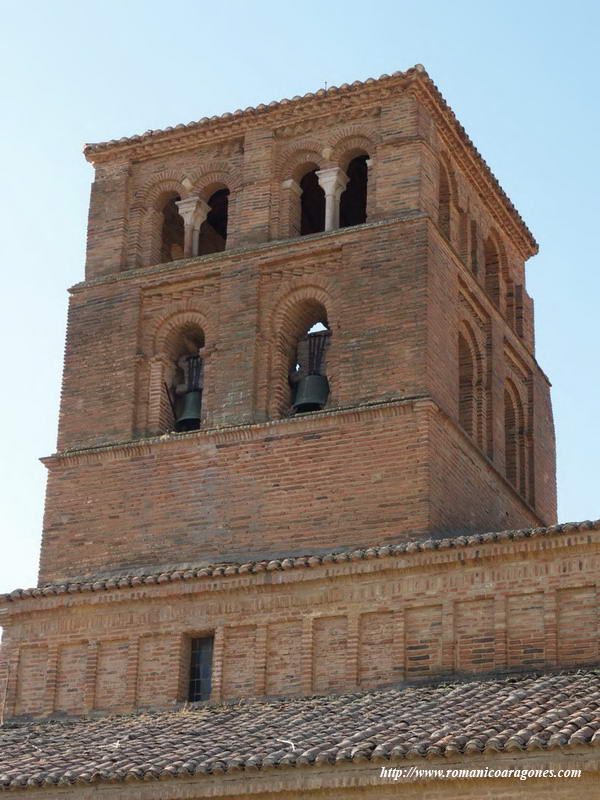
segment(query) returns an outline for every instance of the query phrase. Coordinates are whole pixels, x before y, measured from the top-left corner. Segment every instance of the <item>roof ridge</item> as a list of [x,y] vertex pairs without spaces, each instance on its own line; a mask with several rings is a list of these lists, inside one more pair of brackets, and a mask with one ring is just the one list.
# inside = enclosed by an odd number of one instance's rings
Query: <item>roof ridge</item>
[[116,146],[135,144],[153,137],[167,136],[175,131],[190,130],[221,122],[227,122],[233,119],[268,112],[276,108],[309,100],[331,96],[393,79],[410,77],[415,74],[429,75],[422,64],[417,64],[404,71],[395,71],[391,74],[385,73],[376,78],[369,77],[363,81],[356,80],[350,84],[346,83],[319,89],[315,92],[307,92],[303,94],[259,104],[230,112],[225,112],[185,123],[181,123],[160,129],[149,129],[142,134],[137,134],[95,143],[85,143],[84,148],[84,154],[90,154],[108,150]]
[[240,562],[218,562],[193,567],[188,564],[140,573],[132,572],[121,575],[109,575],[100,573],[94,576],[59,581],[28,589],[16,589],[9,593],[0,594],[0,603],[45,596],[91,592],[133,587],[143,584],[156,584],[201,578],[224,577],[305,567],[314,567],[329,563],[339,563],[407,554],[418,552],[465,547],[511,540],[549,536],[558,536],[593,530],[600,530],[600,520],[587,520],[580,522],[570,522],[550,526],[439,538],[417,539],[391,544],[334,550],[323,554],[311,554],[300,556],[285,556]]

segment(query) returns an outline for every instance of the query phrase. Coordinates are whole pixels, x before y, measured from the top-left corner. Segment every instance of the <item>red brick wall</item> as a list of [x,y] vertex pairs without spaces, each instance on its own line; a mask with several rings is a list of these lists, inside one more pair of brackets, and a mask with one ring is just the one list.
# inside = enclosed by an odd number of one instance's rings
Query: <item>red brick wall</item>
[[522,351],[533,377],[534,465],[538,514],[526,508],[503,478],[503,383],[506,370],[501,321],[495,317],[488,345],[490,384],[489,426],[494,450],[494,469],[457,431],[459,293],[471,291],[483,315],[486,301],[482,288],[439,245],[439,233],[421,220],[350,231],[311,241],[301,240],[240,259],[222,257],[214,269],[201,261],[167,276],[161,272],[77,290],[73,297],[66,356],[60,447],[74,449],[163,433],[168,401],[153,369],[172,320],[199,318],[210,353],[206,360],[203,423],[207,428],[266,420],[280,416],[288,376],[279,345],[300,304],[314,297],[326,308],[332,333],[327,365],[331,386],[330,410],[429,394],[452,420],[418,429],[410,416],[374,425],[368,413],[279,424],[274,428],[240,430],[229,437],[207,431],[178,444],[159,441],[140,449],[119,449],[71,457],[51,464],[40,575],[45,581],[98,571],[187,560],[231,558],[377,542],[407,534],[488,530],[554,521],[554,449],[547,386],[532,358]]
[[[40,580],[59,580],[69,575],[185,560],[233,558],[276,552],[316,550],[414,535],[551,523],[555,518],[554,443],[548,386],[533,357],[531,308],[524,287],[525,245],[492,193],[484,196],[458,145],[452,150],[430,103],[411,91],[371,93],[369,103],[347,102],[342,113],[301,117],[280,110],[231,134],[226,124],[221,133],[172,150],[156,141],[135,156],[99,156],[91,198],[86,283],[74,288],[70,307],[58,449],[72,451],[166,434],[173,425],[163,382],[171,370],[173,336],[185,324],[202,330],[206,347],[202,426],[206,432],[177,446],[162,440],[139,450],[115,449],[51,463]],[[331,388],[328,410],[416,397],[431,397],[449,419],[419,424],[408,414],[374,422],[365,414],[242,431],[229,438],[206,429],[266,422],[286,415],[290,403],[287,377],[290,343],[308,302],[324,308],[332,334],[326,362]],[[289,239],[290,191],[281,186],[310,162],[324,169],[342,165],[357,151],[370,155],[367,225],[314,237]],[[230,189],[227,249],[221,254],[156,266],[162,202],[171,195],[207,197],[221,185]],[[529,423],[527,507],[502,477],[505,472],[503,401],[509,351],[519,363]],[[458,431],[458,330],[466,323],[477,332],[486,385],[481,427],[471,448]],[[492,238],[498,247],[498,304],[486,292],[485,241]],[[447,184],[440,208],[442,173]]]
[[67,461],[50,469],[40,576],[43,581],[146,565],[250,558],[258,554],[304,553],[405,537],[410,533],[428,530],[427,476],[421,466],[428,456],[410,403],[375,412],[347,413],[234,431],[227,434],[201,434],[168,444],[160,441],[139,451],[89,456],[87,463]]
[[3,655],[9,666],[6,715],[37,715],[55,712],[118,711],[135,708],[170,707],[187,697],[189,637],[214,631],[213,700],[348,691],[398,683],[433,679],[454,673],[471,675],[596,663],[599,657],[598,590],[600,531],[591,529],[560,536],[531,537],[373,558],[223,577],[196,578],[110,590],[43,596],[5,604],[3,619],[8,633]]

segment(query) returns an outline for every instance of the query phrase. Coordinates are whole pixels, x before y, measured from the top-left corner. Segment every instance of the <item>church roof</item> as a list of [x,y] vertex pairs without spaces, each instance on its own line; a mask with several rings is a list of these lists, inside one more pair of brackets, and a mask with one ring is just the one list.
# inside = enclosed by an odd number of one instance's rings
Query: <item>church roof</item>
[[412,540],[394,544],[335,551],[323,554],[284,557],[238,563],[227,562],[192,566],[188,564],[154,572],[134,571],[123,574],[100,575],[25,589],[16,589],[9,593],[0,595],[0,605],[24,599],[85,592],[97,592],[138,586],[142,584],[158,584],[202,578],[226,577],[273,571],[315,567],[323,564],[383,558],[421,552],[461,548],[475,548],[482,545],[544,537],[567,537],[574,534],[600,530],[600,520],[564,523],[547,527],[531,528],[421,540]]
[[279,766],[305,766],[353,761],[371,761],[485,752],[546,750],[584,744],[600,746],[600,668],[550,674],[505,677],[501,679],[398,688],[332,696],[245,702],[216,706],[202,706],[175,711],[89,719],[6,723],[0,730],[0,789],[201,775]]

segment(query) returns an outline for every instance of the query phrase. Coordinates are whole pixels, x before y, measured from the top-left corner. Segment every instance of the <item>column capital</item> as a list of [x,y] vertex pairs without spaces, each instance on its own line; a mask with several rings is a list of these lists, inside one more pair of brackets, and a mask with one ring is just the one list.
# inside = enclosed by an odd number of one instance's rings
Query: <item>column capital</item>
[[202,224],[206,219],[210,210],[210,206],[199,196],[194,195],[175,202],[179,210],[178,211],[184,222],[184,258],[195,257],[198,253],[198,237],[200,228]]
[[341,194],[345,189],[349,179],[343,170],[339,167],[330,167],[332,168],[323,169],[316,172],[319,184],[325,193],[325,195],[332,195]]
[[197,218],[202,215],[201,225],[210,210],[210,206],[199,196],[193,195],[176,202],[179,213],[184,220],[184,223],[193,227],[197,227]]
[[333,167],[317,171],[316,173],[320,187],[323,189],[325,196],[325,232],[339,228],[340,206],[340,198],[347,185],[349,178],[340,167]]

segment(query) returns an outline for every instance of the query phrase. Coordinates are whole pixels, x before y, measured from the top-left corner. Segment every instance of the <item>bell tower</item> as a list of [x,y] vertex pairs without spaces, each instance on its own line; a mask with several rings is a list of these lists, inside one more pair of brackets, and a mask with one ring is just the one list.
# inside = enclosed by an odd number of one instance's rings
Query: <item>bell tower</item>
[[418,68],[366,85],[327,92],[85,148],[96,173],[91,195],[86,280],[71,290],[58,451],[45,460],[50,475],[39,580],[46,582],[194,563],[273,557],[472,532],[549,524],[555,521],[554,444],[548,382],[534,359],[533,307],[525,288],[524,261],[537,250],[530,232],[422,70]]
[[219,703],[240,698],[301,698],[463,676],[596,663],[598,650],[593,552],[600,538],[600,522],[556,526],[555,451],[549,385],[534,356],[533,305],[525,287],[525,261],[538,250],[531,233],[422,67],[408,71],[85,148],[93,169],[85,279],[71,289],[57,452],[46,458],[48,486],[38,587],[0,595],[0,617],[4,630],[0,695],[6,719],[98,716],[144,710],[165,714],[185,703]]

